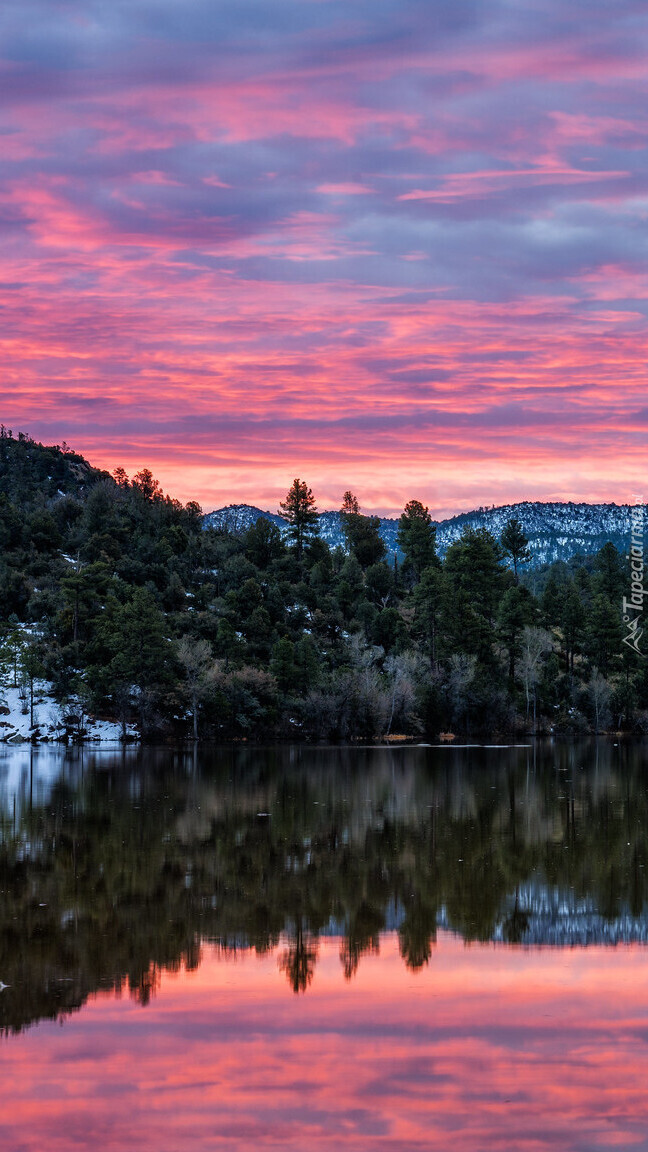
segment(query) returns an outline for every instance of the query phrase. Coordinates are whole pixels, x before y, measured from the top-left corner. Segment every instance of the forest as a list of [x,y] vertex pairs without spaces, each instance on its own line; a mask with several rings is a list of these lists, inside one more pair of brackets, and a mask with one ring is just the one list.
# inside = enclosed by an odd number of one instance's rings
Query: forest
[[[8,685],[20,686],[26,712],[39,692],[49,691],[60,709],[62,739],[83,740],[89,715],[118,721],[125,737],[130,724],[144,740],[365,741],[541,733],[576,734],[589,731],[648,732],[648,673],[645,661],[625,644],[620,605],[630,583],[628,559],[609,542],[597,554],[530,570],[525,536],[519,521],[510,520],[498,540],[485,530],[469,530],[438,559],[431,513],[416,497],[407,502],[398,524],[398,555],[388,555],[374,516],[364,514],[351,490],[341,498],[345,546],[332,549],[319,537],[315,498],[305,480],[294,479],[280,505],[289,533],[262,518],[240,534],[204,527],[201,507],[166,496],[148,468],[130,477],[121,468],[108,475],[65,446],[47,447],[3,427],[0,431],[0,697]],[[34,727],[34,741],[46,735]]]

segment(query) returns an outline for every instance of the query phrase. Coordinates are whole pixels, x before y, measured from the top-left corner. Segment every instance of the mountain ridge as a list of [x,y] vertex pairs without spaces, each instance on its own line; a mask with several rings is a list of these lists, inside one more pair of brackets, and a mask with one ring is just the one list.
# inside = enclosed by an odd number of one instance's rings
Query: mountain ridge
[[[437,534],[437,551],[442,558],[449,546],[458,539],[466,528],[485,528],[498,538],[509,519],[514,517],[519,520],[528,539],[531,556],[529,567],[539,567],[559,560],[567,561],[577,554],[592,555],[610,541],[624,555],[629,548],[631,535],[631,505],[610,503],[520,501],[515,503],[479,508],[434,522]],[[232,504],[205,514],[203,526],[237,534],[243,532],[260,518],[270,520],[283,532],[287,531],[287,521],[281,515],[246,504]],[[331,547],[344,546],[340,512],[328,510],[319,514],[321,535]],[[380,517],[380,532],[391,555],[397,554],[398,518]]]

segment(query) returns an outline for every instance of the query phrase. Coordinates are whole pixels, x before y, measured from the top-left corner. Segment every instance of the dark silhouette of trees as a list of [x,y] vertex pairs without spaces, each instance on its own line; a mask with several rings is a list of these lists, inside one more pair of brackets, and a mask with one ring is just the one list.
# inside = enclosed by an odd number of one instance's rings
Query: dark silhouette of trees
[[304,993],[312,982],[315,970],[318,952],[318,946],[317,939],[305,928],[302,917],[298,916],[288,948],[284,950],[279,959],[279,967],[286,974],[288,982],[294,993]]
[[398,526],[398,544],[405,556],[404,572],[411,575],[415,582],[419,580],[424,570],[436,562],[435,542],[436,534],[428,508],[417,500],[411,500],[406,505]]
[[284,501],[280,502],[280,510],[288,522],[289,528],[289,535],[295,546],[298,558],[301,559],[306,543],[320,533],[315,500],[312,491],[304,481],[296,478],[291,486]]
[[341,511],[341,525],[348,551],[355,556],[362,569],[366,569],[380,562],[387,555],[387,548],[380,534],[380,519],[374,516],[369,517],[361,514],[358,499],[348,490],[344,495]]
[[365,956],[375,954],[398,908],[398,945],[404,963],[414,972],[432,962],[441,910],[444,924],[468,941],[498,938],[523,945],[534,909],[521,893],[546,881],[552,890],[574,891],[605,934],[605,919],[642,917],[648,891],[648,798],[642,749],[637,743],[619,747],[593,742],[574,747],[566,743],[539,750],[530,774],[524,748],[495,757],[457,749],[453,755],[464,803],[457,804],[457,774],[444,768],[437,755],[416,749],[399,756],[400,800],[417,800],[390,812],[385,793],[392,755],[389,750],[311,750],[296,764],[293,749],[231,749],[204,756],[152,749],[117,755],[97,769],[86,751],[83,773],[72,755],[67,761],[68,772],[44,802],[25,807],[14,825],[5,817],[0,858],[0,971],[11,992],[0,997],[0,1031],[17,1031],[40,1019],[65,1017],[99,989],[123,990],[143,1006],[154,995],[163,971],[200,965],[202,941],[210,941],[226,955],[253,949],[262,954],[274,951],[291,989],[301,995],[316,981],[319,937],[332,920],[338,925],[340,961],[345,978],[351,980]]
[[531,553],[528,546],[529,542],[523,531],[520,521],[516,518],[510,518],[501,534],[500,542],[505,554],[512,560],[516,582],[518,578],[518,565],[527,563],[531,558]]

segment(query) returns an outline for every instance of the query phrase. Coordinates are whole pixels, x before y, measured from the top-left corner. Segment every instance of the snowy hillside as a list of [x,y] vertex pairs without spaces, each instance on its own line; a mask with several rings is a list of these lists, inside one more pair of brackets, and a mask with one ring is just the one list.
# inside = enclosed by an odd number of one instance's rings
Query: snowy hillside
[[457,540],[467,527],[487,529],[498,538],[509,519],[515,517],[520,521],[532,551],[532,566],[538,566],[558,560],[568,560],[572,555],[596,553],[609,540],[624,554],[628,549],[630,541],[630,505],[522,502],[498,507],[486,508],[459,515],[437,525],[437,543],[439,554],[443,555],[450,544]]
[[[520,521],[528,538],[532,554],[531,566],[535,567],[558,560],[567,560],[575,554],[592,554],[610,540],[623,553],[627,552],[630,536],[630,505],[522,502],[499,507],[481,508],[437,523],[437,549],[440,556],[458,539],[466,528],[485,528],[499,538],[507,521],[514,516]],[[286,521],[279,515],[248,505],[231,505],[205,515],[204,526],[241,534],[261,517],[272,520],[282,531],[286,530]],[[344,545],[339,512],[327,511],[320,514],[320,533],[332,548]],[[380,519],[380,531],[391,554],[397,551],[398,519]]]
[[260,518],[266,519],[277,525],[283,531],[287,527],[285,519],[277,514],[245,504],[233,504],[207,514],[203,518],[204,527],[210,527],[235,534],[242,534]]
[[[57,703],[52,693],[52,686],[47,682],[41,680],[35,683],[33,713],[33,723],[27,689],[0,682],[0,743],[19,744],[42,739],[57,741],[65,738],[67,726],[64,719],[66,709]],[[112,743],[119,743],[122,735],[120,724],[87,716],[84,722],[84,740]],[[136,738],[136,729],[130,724],[127,729],[127,734],[130,739]]]

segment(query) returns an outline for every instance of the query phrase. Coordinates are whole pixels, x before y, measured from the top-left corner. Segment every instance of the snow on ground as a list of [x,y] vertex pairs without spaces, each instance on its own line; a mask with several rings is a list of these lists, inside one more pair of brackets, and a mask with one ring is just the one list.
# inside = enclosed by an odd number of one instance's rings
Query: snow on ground
[[[41,738],[46,737],[51,740],[61,739],[64,735],[63,710],[51,694],[51,685],[45,681],[36,681],[34,691],[34,724],[31,723],[29,693],[19,687],[8,685],[0,686],[0,742],[19,744],[30,740],[36,731]],[[84,723],[86,740],[105,743],[118,743],[121,737],[121,724],[88,717]],[[129,725],[126,730],[129,737],[134,738],[137,734],[133,726]]]

